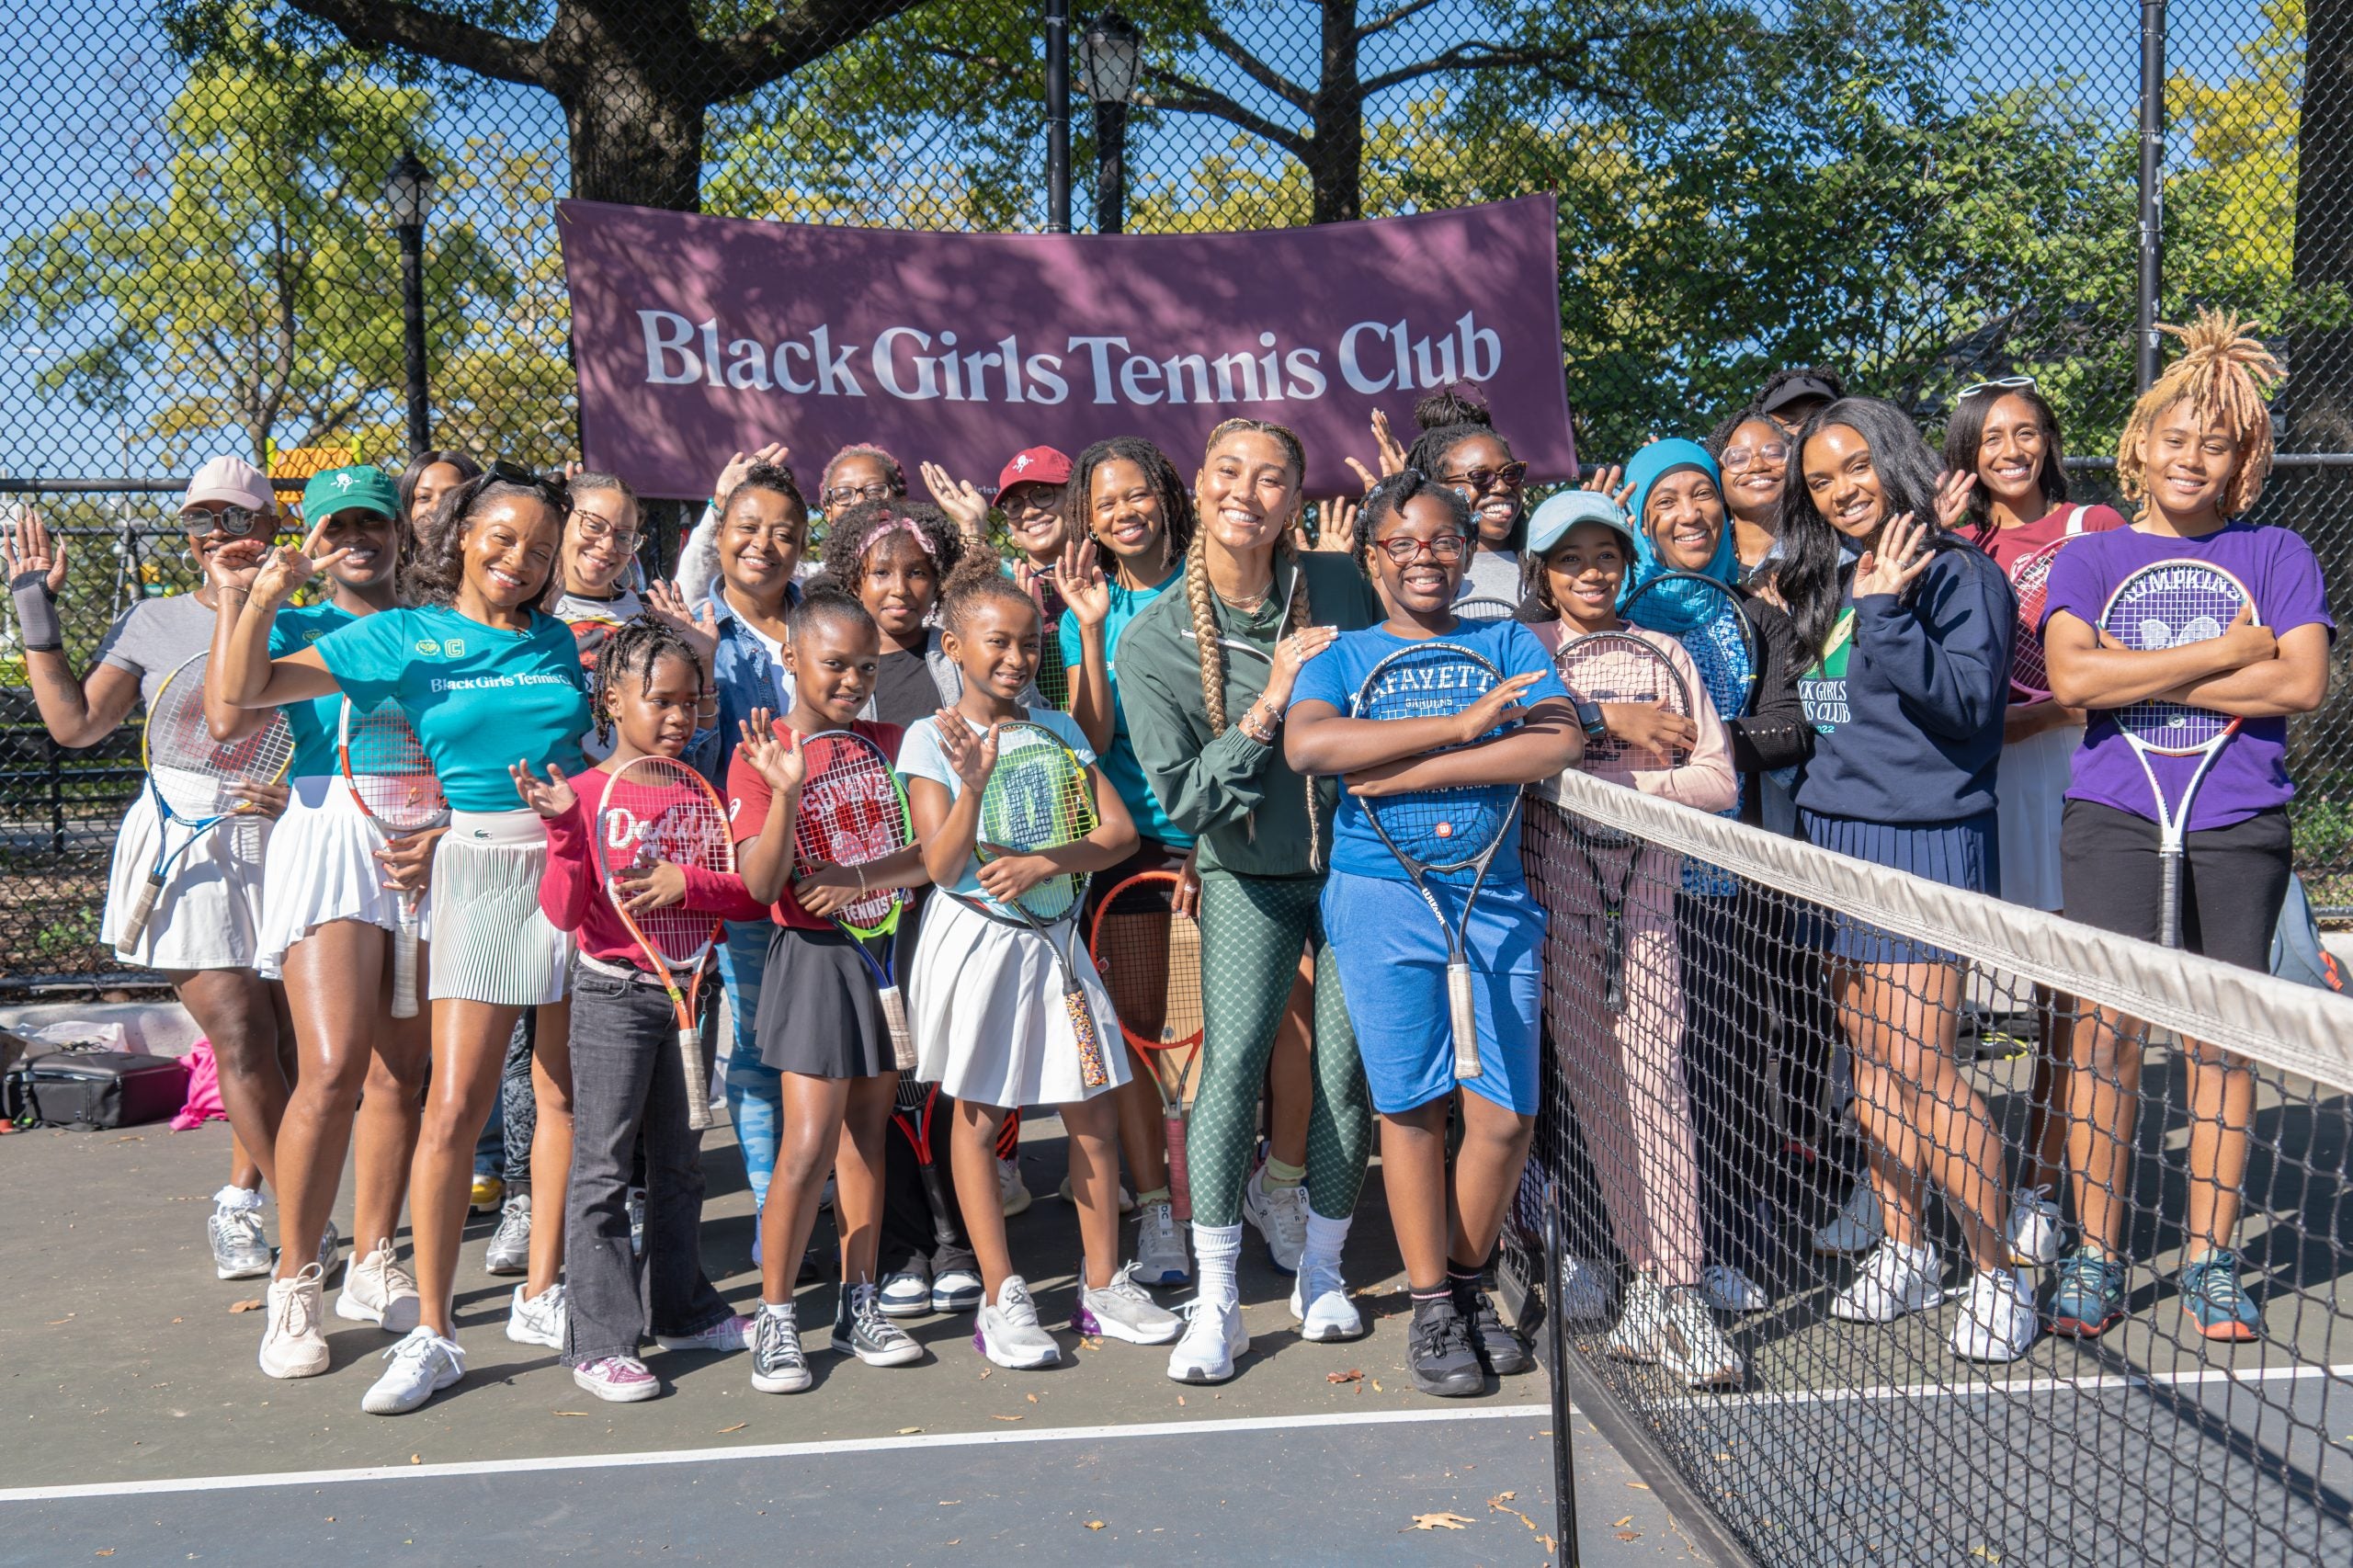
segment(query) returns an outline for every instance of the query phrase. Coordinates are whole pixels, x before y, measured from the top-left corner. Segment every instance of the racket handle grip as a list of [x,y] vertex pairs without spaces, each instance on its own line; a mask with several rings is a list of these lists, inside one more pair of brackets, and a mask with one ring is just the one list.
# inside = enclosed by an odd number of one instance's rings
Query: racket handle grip
[[419,1007],[417,978],[418,934],[415,906],[412,896],[401,895],[397,903],[397,924],[393,933],[392,1017],[399,1020],[416,1017]]
[[[2160,849],[2160,943],[2170,949],[2182,947],[2181,915],[2181,877],[2184,851],[2177,846]],[[2186,802],[2182,810],[2187,816]]]
[[903,1073],[915,1071],[917,1066],[917,1055],[909,1025],[903,993],[895,984],[880,989],[879,997],[886,1022],[895,1067]]
[[689,1129],[696,1131],[707,1131],[713,1123],[710,1099],[710,1086],[703,1064],[699,1028],[682,1027],[677,1032],[677,1040],[684,1074]]
[[1448,968],[1448,986],[1454,1053],[1454,1074],[1458,1081],[1480,1078],[1483,1074],[1477,1038],[1473,983],[1468,962],[1449,963]]
[[1063,1002],[1072,1028],[1080,1066],[1083,1085],[1090,1091],[1106,1087],[1110,1080],[1100,1042],[1084,993],[1076,991],[1064,993]]
[[152,874],[142,885],[118,937],[118,947],[136,948],[141,941],[163,887],[163,880]]
[[1167,1169],[1173,1217],[1179,1222],[1188,1222],[1191,1218],[1188,1163],[1187,1146],[1187,1124],[1181,1105],[1171,1104],[1165,1110],[1165,1136]]

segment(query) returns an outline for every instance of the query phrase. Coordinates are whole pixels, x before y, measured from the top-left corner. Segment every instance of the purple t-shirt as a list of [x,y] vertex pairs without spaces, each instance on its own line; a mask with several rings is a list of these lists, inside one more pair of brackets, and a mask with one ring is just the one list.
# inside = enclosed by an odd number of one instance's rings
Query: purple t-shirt
[[[2096,628],[2115,589],[2135,570],[2163,561],[2187,559],[2204,561],[2233,574],[2252,594],[2260,622],[2279,634],[2315,622],[2335,631],[2318,562],[2307,541],[2288,528],[2236,522],[2202,538],[2187,539],[2125,528],[2084,536],[2059,553],[2051,569],[2043,623],[2062,609]],[[2194,801],[2187,827],[2192,832],[2225,827],[2287,802],[2295,791],[2285,767],[2286,719],[2248,719],[2218,756]],[[2073,763],[2068,798],[2092,801],[2154,821],[2156,812],[2149,781],[2109,713],[2095,710]],[[2197,758],[2151,757],[2172,799],[2194,770]]]

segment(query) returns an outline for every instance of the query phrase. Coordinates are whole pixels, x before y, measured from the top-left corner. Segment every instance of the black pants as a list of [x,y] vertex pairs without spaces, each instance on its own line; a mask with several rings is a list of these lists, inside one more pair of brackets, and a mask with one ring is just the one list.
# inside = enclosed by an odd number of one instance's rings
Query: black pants
[[[926,1194],[921,1161],[912,1142],[896,1121],[886,1131],[882,1220],[878,1248],[877,1278],[909,1270],[935,1277],[952,1268],[977,1271],[977,1261],[963,1228],[949,1148],[955,1103],[942,1094],[932,1110],[930,1128],[933,1165],[946,1211],[936,1216]],[[896,971],[906,973],[915,947],[925,899],[919,894],[903,913],[896,936]],[[903,1099],[913,1093],[913,1085],[904,1086]]]
[[[676,1017],[662,988],[600,973],[575,961],[571,973],[574,1151],[566,1203],[566,1267],[569,1312],[565,1364],[575,1366],[609,1355],[635,1355],[643,1335],[691,1335],[727,1319],[732,1311],[703,1273],[699,1244],[705,1187],[697,1133],[688,1126],[688,1087],[677,1051]],[[647,1191],[643,1254],[632,1255],[627,1203],[633,1149],[643,1137]]]

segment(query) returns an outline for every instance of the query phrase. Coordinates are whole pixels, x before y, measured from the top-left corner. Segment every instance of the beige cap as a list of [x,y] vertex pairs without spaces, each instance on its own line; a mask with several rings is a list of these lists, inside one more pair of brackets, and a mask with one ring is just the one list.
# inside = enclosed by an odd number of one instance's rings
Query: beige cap
[[208,460],[197,471],[183,497],[182,509],[207,502],[222,503],[261,512],[274,511],[272,488],[267,476],[250,463],[235,456],[220,456]]

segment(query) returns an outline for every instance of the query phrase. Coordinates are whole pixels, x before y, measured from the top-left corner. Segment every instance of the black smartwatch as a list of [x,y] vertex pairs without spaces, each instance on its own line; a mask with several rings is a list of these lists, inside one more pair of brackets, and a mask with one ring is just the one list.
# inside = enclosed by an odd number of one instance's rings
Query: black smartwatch
[[1592,742],[1605,739],[1608,733],[1606,722],[1600,705],[1583,698],[1573,696],[1574,710],[1586,737]]

